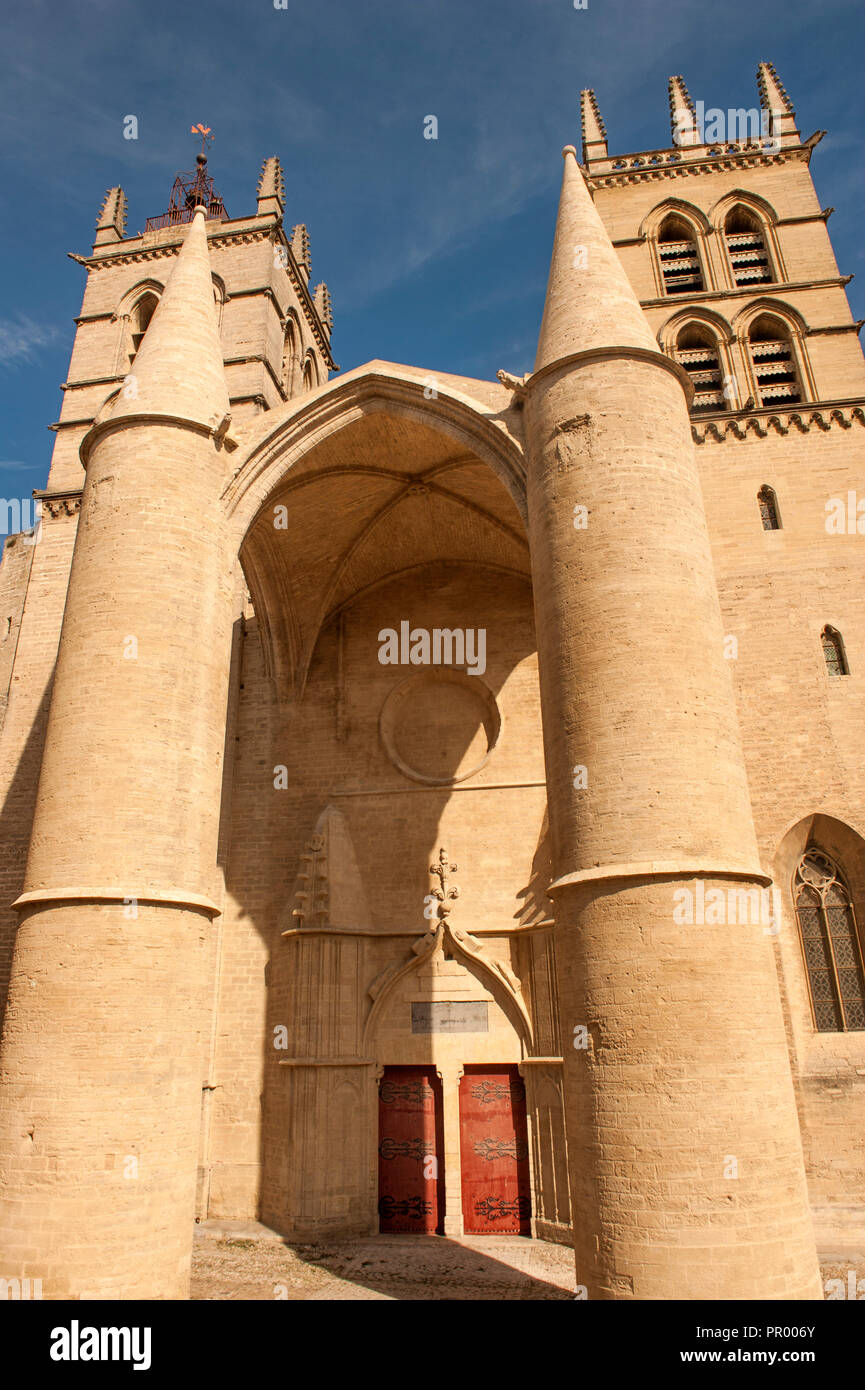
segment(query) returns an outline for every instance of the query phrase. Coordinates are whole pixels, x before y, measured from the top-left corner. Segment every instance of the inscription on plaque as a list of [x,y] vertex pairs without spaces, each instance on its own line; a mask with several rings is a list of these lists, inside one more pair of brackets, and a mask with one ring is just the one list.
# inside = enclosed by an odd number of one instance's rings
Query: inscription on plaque
[[412,1003],[412,1032],[416,1034],[482,1032],[488,1032],[488,1002],[421,1001]]

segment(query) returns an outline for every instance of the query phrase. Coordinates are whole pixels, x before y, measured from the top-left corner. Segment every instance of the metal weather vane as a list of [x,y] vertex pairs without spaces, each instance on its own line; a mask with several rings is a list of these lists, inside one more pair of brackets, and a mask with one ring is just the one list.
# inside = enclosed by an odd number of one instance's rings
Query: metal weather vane
[[204,154],[207,144],[212,143],[214,136],[211,128],[203,125],[203,123],[198,123],[190,128],[193,135],[200,134],[202,139],[201,153]]

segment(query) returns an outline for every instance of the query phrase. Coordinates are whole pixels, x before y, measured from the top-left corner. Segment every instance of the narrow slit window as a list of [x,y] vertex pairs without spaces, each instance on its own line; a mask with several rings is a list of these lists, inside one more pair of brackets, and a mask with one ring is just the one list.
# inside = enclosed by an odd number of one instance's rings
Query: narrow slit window
[[781,526],[776,494],[770,486],[764,485],[758,493],[758,501],[763,529],[767,531],[780,530]]
[[849,671],[843,641],[840,633],[834,628],[828,626],[823,629],[821,636],[821,642],[827,670],[831,678],[849,675]]
[[130,316],[130,349],[129,356],[130,366],[136,355],[159,301],[154,293],[148,292],[141,297],[136,304]]

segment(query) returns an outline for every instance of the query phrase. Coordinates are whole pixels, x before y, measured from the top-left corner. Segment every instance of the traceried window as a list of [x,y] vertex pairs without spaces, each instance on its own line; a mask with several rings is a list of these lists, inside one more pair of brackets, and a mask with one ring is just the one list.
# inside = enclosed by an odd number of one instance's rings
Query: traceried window
[[832,677],[847,676],[849,672],[843,641],[839,632],[832,627],[826,625],[821,634],[821,643],[828,673]]
[[754,285],[771,283],[773,279],[764,229],[756,215],[741,207],[736,207],[727,216],[724,226],[726,243],[734,282],[738,287],[749,288]]
[[763,529],[768,531],[781,529],[779,513],[776,494],[770,486],[764,485],[757,494],[759,507]]
[[711,330],[700,325],[691,324],[683,328],[676,341],[675,359],[685,370],[693,383],[695,392],[691,408],[692,413],[718,412],[728,408],[729,401],[724,394],[722,369],[718,342]]
[[839,868],[828,855],[815,846],[810,846],[799,862],[794,881],[794,895],[815,1022],[820,1032],[865,1030],[865,972],[863,966],[862,945],[848,888]]
[[803,397],[789,330],[783,322],[770,315],[760,315],[751,326],[748,337],[748,342],[755,379],[759,396],[758,404],[765,405],[774,403],[789,404],[799,403]]
[[704,287],[702,269],[694,231],[690,224],[675,216],[669,216],[663,222],[658,235],[658,249],[665,291],[669,296],[703,292]]

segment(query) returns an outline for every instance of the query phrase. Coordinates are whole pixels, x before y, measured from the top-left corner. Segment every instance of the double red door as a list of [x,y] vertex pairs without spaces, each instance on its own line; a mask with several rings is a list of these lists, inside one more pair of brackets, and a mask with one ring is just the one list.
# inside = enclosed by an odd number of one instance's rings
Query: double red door
[[439,1234],[443,1228],[444,1206],[441,1084],[433,1068],[411,1067],[386,1067],[379,1085],[379,1212],[381,1233]]
[[460,1135],[464,1229],[466,1234],[507,1233],[529,1235],[531,1211],[525,1093],[524,1084],[515,1066],[489,1066],[481,1068],[467,1068],[460,1082]]

